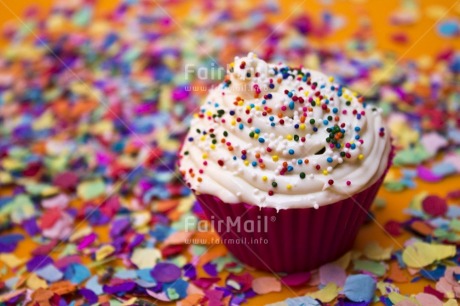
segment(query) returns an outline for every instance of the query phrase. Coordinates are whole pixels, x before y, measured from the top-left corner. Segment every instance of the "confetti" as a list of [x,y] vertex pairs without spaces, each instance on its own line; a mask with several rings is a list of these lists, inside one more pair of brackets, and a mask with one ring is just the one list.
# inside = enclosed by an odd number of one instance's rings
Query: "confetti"
[[308,294],[308,296],[309,296],[320,301],[324,303],[328,303],[334,300],[338,295],[340,291],[338,286],[334,283],[329,283],[324,287],[320,290],[316,292]]
[[277,292],[281,291],[281,284],[279,280],[277,278],[273,277],[261,277],[259,278],[255,278],[252,282],[252,289],[253,289],[255,293],[263,295],[272,292]]
[[[394,66],[395,54],[376,49],[376,24],[358,7],[366,4],[367,0],[356,0],[357,23],[348,23],[349,16],[337,13],[331,1],[324,1],[328,8],[314,16],[308,12],[292,16],[282,28],[273,23],[284,9],[272,1],[252,6],[242,4],[212,5],[205,1],[197,2],[192,13],[182,19],[187,31],[182,30],[167,13],[173,4],[160,3],[166,10],[142,1],[121,1],[110,11],[101,15],[93,2],[77,0],[73,3],[57,3],[48,11],[27,10],[24,14],[25,26],[15,21],[6,25],[2,34],[5,42],[0,57],[0,300],[4,305],[125,304],[151,305],[150,298],[186,305],[208,304],[213,305],[251,303],[254,297],[264,294],[275,300],[290,286],[303,296],[282,301],[277,305],[320,305],[324,303],[343,305],[366,305],[378,300],[387,305],[456,305],[459,297],[458,274],[460,231],[460,190],[456,187],[460,168],[460,132],[458,116],[460,98],[455,80],[460,72],[460,54],[452,45],[460,34],[456,7],[436,24],[433,41],[441,46],[435,54],[401,60]],[[209,90],[223,80],[224,74],[201,78],[196,71],[184,76],[184,67],[192,63],[199,72],[204,68],[210,73],[236,55],[246,54],[265,38],[258,49],[260,57],[270,62],[285,62],[319,70],[334,78],[334,82],[353,90],[363,103],[381,108],[396,148],[394,163],[383,185],[392,194],[380,193],[372,209],[377,220],[383,220],[385,230],[402,244],[375,242],[372,234],[360,250],[353,249],[333,263],[328,263],[314,271],[275,276],[263,276],[242,265],[219,243],[216,233],[199,233],[196,226],[206,217],[176,170],[178,153],[194,112]],[[437,21],[449,7],[412,1],[403,1],[385,19],[393,28],[386,39],[397,48],[412,43],[411,29],[398,25],[417,25],[426,17]],[[310,38],[322,39],[356,24],[345,45],[332,47],[315,45]],[[252,158],[253,149],[246,155],[250,169],[282,157]],[[308,179],[308,173],[286,167],[285,175],[295,174],[299,180]],[[300,124],[287,141],[302,142]],[[280,106],[271,110],[274,124],[278,124]],[[406,192],[415,194],[410,204],[403,200]],[[258,143],[270,144],[270,139],[258,135]],[[338,187],[339,181],[326,179],[327,186]],[[408,295],[409,285],[424,289]],[[404,212],[404,216],[390,215],[393,209]],[[238,159],[241,148],[230,145]],[[222,168],[232,160],[221,160]],[[197,245],[189,242],[204,237]],[[278,190],[284,185],[277,181]]]
[[371,277],[367,275],[363,274],[358,274],[356,275],[351,275],[347,277],[345,284],[343,288],[343,293],[346,297],[352,301],[357,302],[367,302],[371,301],[374,295],[374,292],[376,288],[376,284],[375,280]]
[[438,260],[452,257],[456,254],[456,250],[455,246],[435,244],[431,244],[419,241],[415,242],[415,243],[404,249],[402,256],[404,261],[409,267],[416,268],[421,268],[429,265]]

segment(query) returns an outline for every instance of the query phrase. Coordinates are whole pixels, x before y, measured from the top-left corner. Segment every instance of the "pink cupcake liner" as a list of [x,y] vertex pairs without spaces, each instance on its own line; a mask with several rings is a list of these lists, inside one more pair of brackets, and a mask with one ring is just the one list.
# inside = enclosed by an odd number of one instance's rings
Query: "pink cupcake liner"
[[[217,225],[217,220],[240,220],[241,229],[239,232],[235,226],[230,230],[224,226],[219,227],[214,226],[222,241],[233,255],[243,263],[261,270],[273,272],[294,272],[311,270],[337,259],[351,249],[361,226],[363,222],[391,164],[395,152],[392,147],[387,168],[381,178],[368,188],[354,195],[350,198],[331,204],[319,207],[318,209],[310,208],[289,209],[277,211],[273,208],[263,208],[245,203],[229,204],[222,201],[217,197],[204,194],[196,196],[207,216]],[[263,230],[250,232],[243,230],[243,225],[248,220],[257,226],[257,220]]]

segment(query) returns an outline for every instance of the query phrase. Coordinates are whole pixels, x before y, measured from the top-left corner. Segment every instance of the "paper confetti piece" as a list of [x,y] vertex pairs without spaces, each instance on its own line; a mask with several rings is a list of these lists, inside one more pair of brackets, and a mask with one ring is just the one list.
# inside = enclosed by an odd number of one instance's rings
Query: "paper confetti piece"
[[311,306],[320,306],[320,303],[314,299],[310,297],[295,297],[297,298],[292,298],[285,300],[285,303],[289,306],[296,306],[300,305]]
[[308,294],[309,297],[316,299],[324,303],[328,303],[334,300],[338,295],[340,291],[339,287],[334,283],[329,283],[319,291],[311,293]]
[[412,245],[404,249],[402,256],[403,260],[409,267],[416,268],[422,268],[433,263],[433,262],[454,256],[456,254],[456,250],[455,246],[435,244],[430,244],[423,242],[417,241]]
[[139,269],[149,268],[153,268],[156,263],[161,257],[161,253],[158,249],[148,248],[136,248],[133,253],[131,257],[131,262],[136,265]]
[[180,268],[175,265],[171,263],[165,263],[158,263],[156,264],[151,272],[151,274],[158,282],[162,282],[167,283],[172,282],[176,280],[181,276],[181,272]]
[[346,279],[346,274],[345,270],[341,267],[337,265],[333,264],[328,264],[321,266],[319,269],[319,273],[320,283],[323,285],[328,285],[329,283],[333,283],[337,285],[339,287],[343,287],[344,284]]
[[356,275],[351,275],[347,277],[345,284],[343,288],[343,293],[346,297],[352,301],[357,302],[367,302],[371,301],[374,296],[374,293],[376,288],[376,284],[375,280],[371,277],[367,275],[363,274],[358,274]]
[[392,250],[392,247],[387,248],[383,248],[379,246],[377,242],[372,242],[368,244],[367,244],[363,252],[366,257],[373,260],[385,260],[390,259]]
[[443,199],[440,197],[434,195],[430,195],[425,198],[422,202],[422,206],[424,211],[432,216],[440,216],[444,215],[447,211],[447,202]]
[[421,304],[419,305],[426,305],[439,306],[443,306],[443,302],[433,295],[425,293],[419,293],[415,295],[415,299]]
[[287,286],[298,286],[302,285],[306,283],[310,280],[311,276],[310,272],[298,272],[300,273],[295,273],[287,275],[283,277],[282,276],[281,282]]
[[353,262],[353,266],[355,271],[365,271],[373,273],[373,274],[378,276],[382,276],[386,273],[386,269],[385,265],[379,262],[372,261],[368,260],[354,260]]
[[106,186],[102,180],[96,180],[92,181],[88,181],[80,183],[77,188],[77,192],[78,196],[84,200],[91,200],[100,196],[104,194]]
[[39,277],[47,281],[51,282],[55,282],[61,280],[64,275],[63,273],[52,264],[49,264],[44,267],[37,270],[35,272]]
[[272,292],[280,292],[281,290],[281,284],[279,280],[277,278],[273,277],[258,277],[260,278],[255,278],[252,282],[252,287],[255,293],[263,295],[264,294],[266,294]]
[[403,271],[399,266],[400,265],[396,262],[392,261],[390,264],[388,277],[394,282],[397,283],[406,283],[408,280],[408,278]]

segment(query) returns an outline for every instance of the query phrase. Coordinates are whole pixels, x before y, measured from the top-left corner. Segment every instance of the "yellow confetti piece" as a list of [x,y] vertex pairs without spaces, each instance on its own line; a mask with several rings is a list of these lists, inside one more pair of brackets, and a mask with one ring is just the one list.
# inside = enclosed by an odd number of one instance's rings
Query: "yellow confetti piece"
[[115,248],[111,245],[105,245],[101,247],[96,251],[96,261],[99,261],[104,259],[112,254],[115,250]]
[[381,248],[379,244],[375,242],[370,242],[372,243],[367,244],[363,252],[366,257],[373,260],[386,260],[391,258],[392,247],[386,248]]
[[47,282],[44,280],[40,278],[34,273],[33,273],[28,276],[26,283],[26,285],[29,289],[36,290],[40,288],[47,289],[48,287]]
[[392,292],[388,294],[388,297],[394,305],[395,304],[405,301],[413,302],[415,304],[413,305],[418,305],[417,301],[413,298],[409,298],[409,297],[403,295],[396,292]]
[[74,242],[92,233],[93,231],[93,229],[91,227],[87,226],[85,227],[80,229],[76,231],[69,237],[69,241],[72,242]]
[[136,248],[133,253],[131,257],[131,262],[135,264],[139,269],[149,268],[153,268],[156,263],[160,258],[161,260],[161,253],[158,249],[150,248]]
[[334,262],[334,264],[335,264],[341,267],[341,268],[346,270],[348,267],[351,261],[351,255],[352,255],[351,251],[350,251],[346,253],[341,257]]
[[317,299],[324,303],[328,303],[334,300],[338,295],[340,291],[340,288],[334,283],[330,283],[320,290],[313,293],[308,294],[305,296],[313,297],[311,298]]
[[8,253],[3,253],[5,254],[0,254],[0,261],[1,261],[9,267],[9,268],[14,269],[18,267],[24,263],[26,261],[23,259],[21,259],[16,256],[16,255]]
[[32,123],[32,127],[35,131],[47,129],[52,128],[55,123],[54,117],[51,111],[46,111],[38,118]]
[[452,245],[446,245],[430,244],[423,242],[419,241],[408,247],[404,249],[402,256],[403,260],[409,267],[416,268],[422,268],[431,264],[436,261],[448,258],[455,256],[456,252],[456,247]]
[[380,281],[377,283],[377,289],[380,291],[381,295],[386,295],[390,292],[399,292],[400,289],[392,283]]

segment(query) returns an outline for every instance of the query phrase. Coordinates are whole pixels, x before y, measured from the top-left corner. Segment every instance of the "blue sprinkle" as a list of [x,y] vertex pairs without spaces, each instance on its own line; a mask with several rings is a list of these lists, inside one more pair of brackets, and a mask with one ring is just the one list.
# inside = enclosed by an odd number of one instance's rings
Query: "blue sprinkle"
[[337,113],[338,111],[338,109],[334,107],[333,110],[332,108],[333,113]]
[[292,166],[288,166],[287,169],[289,172],[293,170],[294,168]]
[[328,125],[329,121],[325,119],[324,118],[323,123],[324,125]]
[[291,155],[292,155],[296,152],[292,149],[289,149],[288,153]]
[[359,126],[357,126],[353,129],[357,132],[359,132],[361,130]]
[[239,129],[242,130],[243,130],[244,126],[241,122],[239,125]]
[[331,163],[333,162],[333,158],[332,157],[328,157],[327,160],[330,164]]
[[264,143],[265,141],[265,139],[264,138],[260,138],[258,139],[260,143]]
[[300,166],[303,162],[300,158],[297,162]]
[[256,167],[257,166],[257,162],[255,161],[253,161],[252,164],[252,166]]
[[292,111],[294,109],[295,105],[293,101],[292,100],[289,104],[289,107]]

